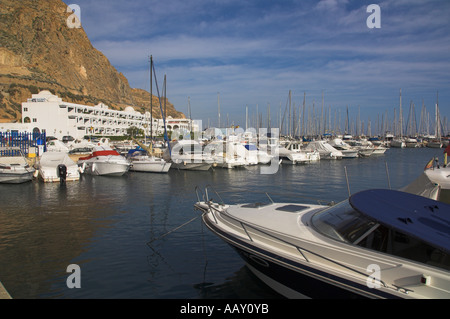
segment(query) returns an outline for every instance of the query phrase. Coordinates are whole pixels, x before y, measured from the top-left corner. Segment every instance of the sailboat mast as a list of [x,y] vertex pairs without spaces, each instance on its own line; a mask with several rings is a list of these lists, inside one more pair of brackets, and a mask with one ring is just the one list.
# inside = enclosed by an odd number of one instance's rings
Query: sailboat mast
[[404,136],[403,135],[403,130],[402,113],[402,99],[401,88],[400,91],[400,96],[399,113],[399,121],[400,129],[399,127],[400,137]]
[[190,101],[190,97],[188,97],[188,107],[189,121],[189,125],[190,129],[189,130],[191,134],[192,132],[192,123],[191,112]]
[[218,98],[217,96],[218,102],[218,128],[221,128],[221,121],[220,106],[220,94],[218,91]]
[[302,124],[301,129],[302,127],[302,131],[301,135],[304,136],[305,136],[305,110],[306,96],[306,92],[304,92],[303,104],[302,107],[303,107],[302,114]]
[[153,140],[153,114],[152,93],[152,85],[153,81],[152,79],[152,75],[153,59],[151,54],[150,59],[150,110],[151,108],[150,116],[150,120],[151,124],[150,133],[151,143]]

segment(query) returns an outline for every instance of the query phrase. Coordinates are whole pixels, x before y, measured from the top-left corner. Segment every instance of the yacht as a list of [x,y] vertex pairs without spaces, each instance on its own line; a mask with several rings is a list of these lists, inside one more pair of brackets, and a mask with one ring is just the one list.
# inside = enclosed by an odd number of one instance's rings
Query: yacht
[[396,148],[406,148],[406,144],[403,138],[395,138],[391,140],[390,145],[391,147]]
[[297,162],[302,163],[306,163],[315,162],[320,160],[320,155],[319,151],[315,150],[312,150],[308,151],[303,148],[303,143],[298,141],[291,141],[286,145],[286,149],[297,154],[300,154],[303,158]]
[[201,194],[196,187],[197,201],[193,206],[202,212],[203,223],[215,234],[233,247],[245,261],[249,269],[260,279],[283,296],[290,298],[376,298],[396,299],[450,298],[450,205],[424,197],[396,190],[382,189],[372,189],[356,193],[338,204],[322,205],[305,203],[275,202],[269,197],[267,201],[262,203],[234,204],[223,203],[219,194],[213,194],[220,201],[213,201],[208,194],[208,188]]
[[120,155],[117,151],[110,148],[106,146],[96,146],[91,154],[87,156],[78,158],[78,164],[84,173],[92,175],[119,176],[124,175],[130,168],[131,164],[124,156]]
[[320,140],[318,141],[313,141],[309,142],[307,146],[306,145],[305,150],[310,151],[318,151],[320,155],[320,159],[329,159],[334,160],[343,158],[343,153],[339,150],[336,149],[330,145],[327,141]]
[[334,138],[328,143],[337,150],[341,151],[343,159],[344,158],[357,158],[358,156],[358,150],[352,148],[350,145],[339,138]]
[[172,168],[185,170],[196,170],[205,171],[210,169],[214,163],[214,159],[208,154],[202,150],[202,146],[195,140],[186,139],[188,140],[184,140],[174,141],[170,143],[168,148],[164,151],[163,155],[163,159],[168,162],[172,163]]
[[47,183],[71,181],[75,181],[79,180],[80,176],[80,170],[77,164],[69,157],[68,153],[64,152],[56,151],[47,151],[42,154],[37,165],[38,175],[39,179]]
[[29,165],[24,155],[19,147],[0,147],[0,183],[4,183],[17,184],[27,182],[32,180],[35,172],[35,169]]
[[231,141],[220,140],[216,140],[207,144],[204,149],[204,153],[209,154],[213,158],[214,164],[218,167],[231,169],[232,168],[242,167],[248,164],[243,156],[245,154],[239,154],[237,147],[239,146],[242,147],[239,143]]
[[127,158],[131,162],[130,171],[143,172],[163,173],[167,173],[171,167],[171,163],[166,162],[165,160],[156,156],[150,154],[145,150],[141,148],[136,148],[128,151]]

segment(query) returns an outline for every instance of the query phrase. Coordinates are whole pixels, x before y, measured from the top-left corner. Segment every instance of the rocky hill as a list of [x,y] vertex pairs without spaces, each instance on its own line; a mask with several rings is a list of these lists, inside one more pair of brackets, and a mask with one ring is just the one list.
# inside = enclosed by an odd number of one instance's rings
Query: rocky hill
[[[67,22],[68,17],[73,13],[67,11],[67,5],[60,0],[0,0],[0,118],[4,121],[21,121],[21,103],[26,101],[31,95],[43,90],[47,90],[61,97],[64,101],[89,105],[95,105],[101,102],[115,109],[123,110],[127,106],[132,106],[136,110],[142,113],[150,110],[150,93],[144,90],[131,88],[125,76],[117,71],[103,54],[93,47],[83,28],[70,28]],[[177,111],[171,103],[166,100],[167,114],[173,117],[185,117],[183,113]],[[153,116],[161,118],[159,107],[153,107]],[[159,106],[158,98],[153,95],[153,105]]]

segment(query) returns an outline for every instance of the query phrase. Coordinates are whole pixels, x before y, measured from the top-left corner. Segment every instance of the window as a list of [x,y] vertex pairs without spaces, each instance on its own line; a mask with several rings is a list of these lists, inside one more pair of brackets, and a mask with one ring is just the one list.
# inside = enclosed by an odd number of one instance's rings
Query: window
[[313,227],[319,232],[336,240],[360,246],[369,249],[392,255],[444,269],[450,270],[450,254],[419,239],[378,223],[368,218],[354,210],[347,200],[327,209],[317,212],[311,219]]
[[33,122],[37,122],[37,118],[33,118],[32,122],[33,120]]
[[450,270],[450,256],[445,252],[428,244],[419,239],[410,236],[398,231],[397,231],[381,225],[358,244],[360,246],[414,261],[426,264],[445,269]]
[[361,236],[365,235],[370,229],[376,225],[376,223],[366,218],[351,207],[348,201],[344,201],[316,214],[312,218],[312,225],[321,233],[337,240],[352,243],[358,240]]

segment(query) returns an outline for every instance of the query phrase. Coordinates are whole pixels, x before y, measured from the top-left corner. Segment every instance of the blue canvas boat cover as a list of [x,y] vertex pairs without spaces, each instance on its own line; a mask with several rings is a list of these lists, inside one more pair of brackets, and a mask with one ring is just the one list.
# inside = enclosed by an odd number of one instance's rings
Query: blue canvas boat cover
[[250,144],[245,144],[245,147],[246,149],[251,151],[252,150],[257,150],[257,149],[256,145]]
[[450,252],[450,205],[424,197],[395,190],[383,189],[374,189],[370,190],[362,191],[350,196],[349,201],[352,207],[359,212],[380,223],[388,227],[393,228],[410,236],[421,239],[423,241],[446,252]]

